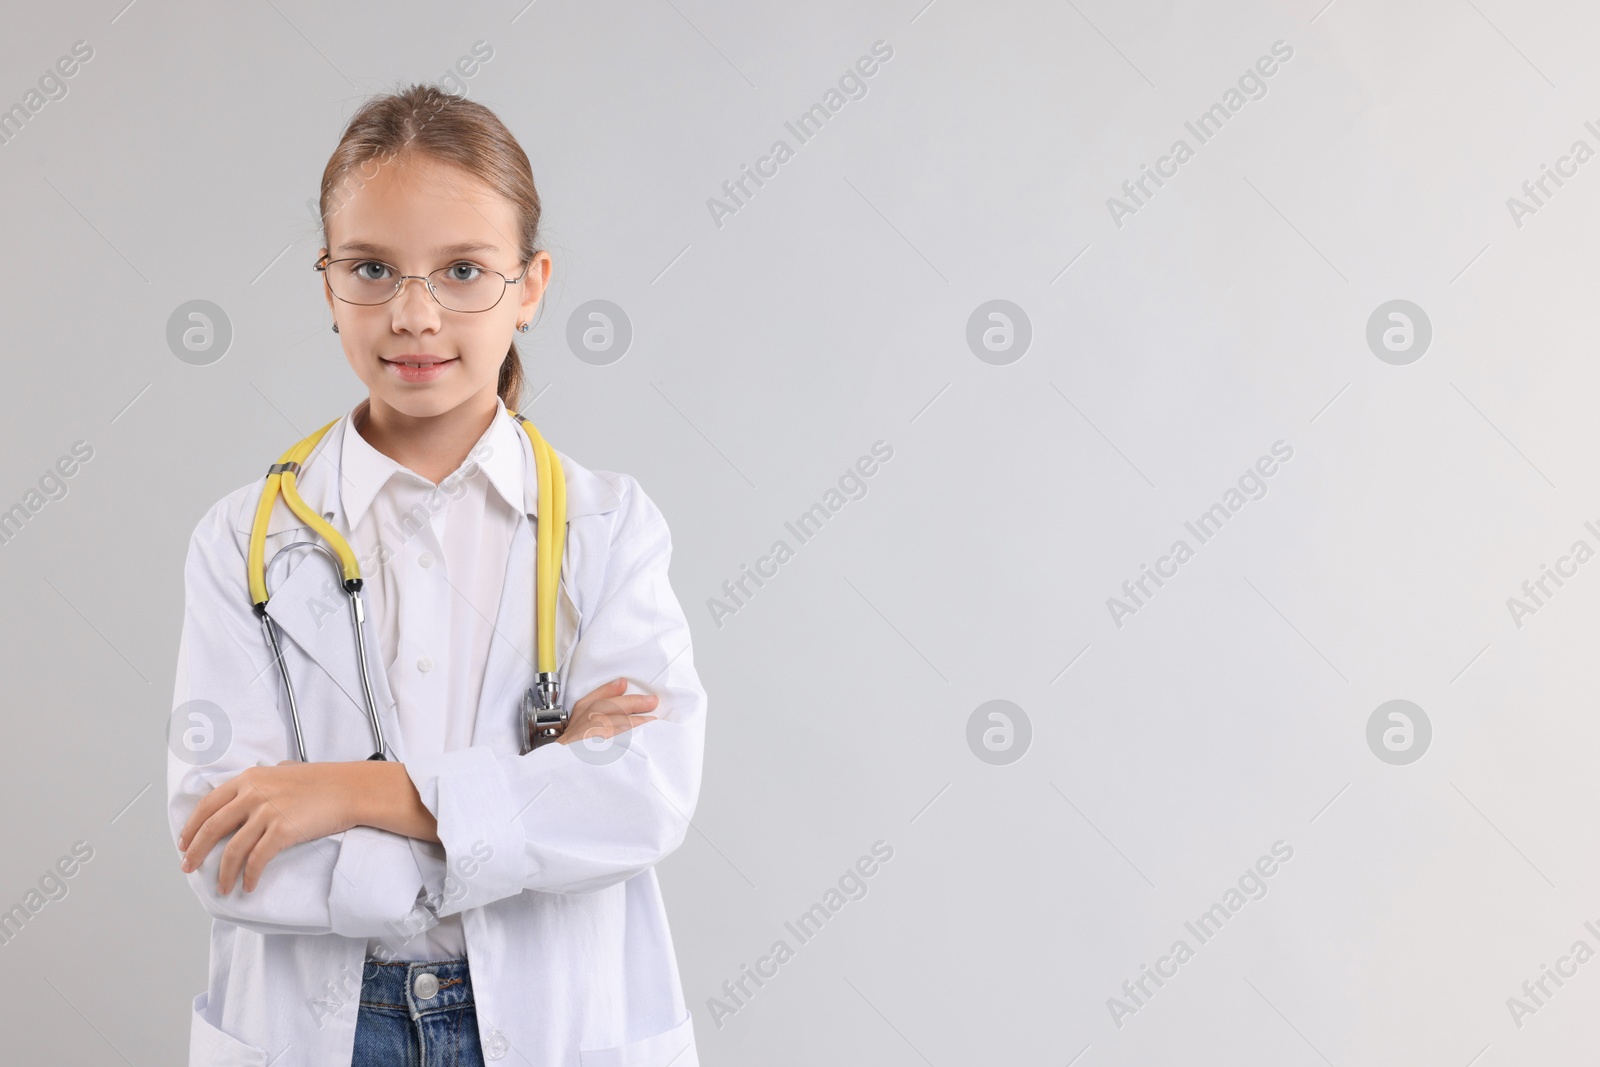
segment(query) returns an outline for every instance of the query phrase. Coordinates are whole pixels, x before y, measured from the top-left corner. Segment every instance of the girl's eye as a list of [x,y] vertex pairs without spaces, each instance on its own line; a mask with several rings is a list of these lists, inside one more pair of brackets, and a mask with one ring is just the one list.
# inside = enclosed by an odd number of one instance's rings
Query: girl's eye
[[446,269],[446,280],[455,283],[470,283],[476,281],[482,273],[482,269],[470,263],[458,263]]
[[381,272],[389,269],[385,264],[375,261],[362,261],[351,265],[351,272],[361,281],[376,281],[382,279],[382,275],[368,273],[369,267]]

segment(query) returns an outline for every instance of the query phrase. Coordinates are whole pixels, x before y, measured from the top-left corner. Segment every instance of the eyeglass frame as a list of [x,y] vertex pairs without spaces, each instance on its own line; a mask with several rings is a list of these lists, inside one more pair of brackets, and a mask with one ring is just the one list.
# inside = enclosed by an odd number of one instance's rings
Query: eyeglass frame
[[[411,275],[398,275],[393,293],[383,300],[372,304],[358,303],[339,296],[334,290],[331,282],[327,281],[327,270],[333,263],[351,261],[379,263],[391,269],[398,269],[383,260],[369,256],[343,257],[337,260],[328,258],[331,253],[323,253],[313,265],[313,270],[324,273],[330,293],[342,302],[361,307],[378,307],[391,302],[401,291],[406,280],[414,278],[423,281],[425,289],[440,307],[453,313],[468,314],[483,313],[492,310],[503,300],[505,292],[503,288],[495,302],[486,308],[475,311],[464,311],[448,307],[438,296],[430,279],[432,273],[448,268],[466,260],[457,260],[423,276]],[[502,272],[472,263],[477,269],[500,276],[508,287],[524,280],[531,259],[524,264],[522,273],[514,279],[508,279]]]

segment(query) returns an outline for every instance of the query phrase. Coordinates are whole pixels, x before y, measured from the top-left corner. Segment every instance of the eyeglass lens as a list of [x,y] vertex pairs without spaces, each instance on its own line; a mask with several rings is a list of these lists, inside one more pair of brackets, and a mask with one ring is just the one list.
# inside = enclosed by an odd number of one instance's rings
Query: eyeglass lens
[[[488,310],[498,303],[507,288],[507,279],[501,274],[467,263],[457,263],[432,272],[427,276],[439,304],[450,310],[475,312]],[[348,303],[367,305],[384,303],[396,295],[398,272],[387,264],[375,260],[344,259],[327,262],[325,273],[329,286],[336,297]]]

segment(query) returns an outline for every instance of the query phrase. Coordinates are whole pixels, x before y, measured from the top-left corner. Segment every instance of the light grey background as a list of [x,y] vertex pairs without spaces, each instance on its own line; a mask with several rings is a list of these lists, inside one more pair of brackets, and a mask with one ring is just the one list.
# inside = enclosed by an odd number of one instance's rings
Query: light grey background
[[[659,869],[705,1064],[1549,1064],[1581,1062],[1600,1038],[1600,962],[1589,961],[1518,1027],[1506,1002],[1600,922],[1595,627],[1600,621],[1600,561],[1590,561],[1519,628],[1506,603],[1600,521],[1593,296],[1600,160],[1592,160],[1519,226],[1505,202],[1600,122],[1600,13],[1580,2],[907,3],[326,5],[290,0],[231,6],[115,1],[12,10],[0,46],[0,107],[15,103],[80,39],[95,55],[0,153],[6,345],[0,509],[11,507],[80,439],[95,455],[0,553],[6,741],[0,748],[0,909],[11,907],[80,839],[95,855],[0,953],[11,981],[0,1020],[14,1062],[180,1063],[192,995],[205,986],[207,918],[184,884],[161,808],[187,536],[207,506],[364,395],[327,326],[309,202],[342,125],[365,95],[441,76],[479,40],[494,54],[464,89],[502,115],[533,159],[556,276],[540,324],[522,341],[541,431],[584,465],[636,475],[672,523],[673,571],[710,699],[704,786],[690,837]],[[894,458],[735,615],[717,624],[706,604],[881,438]],[[708,1004],[880,838],[895,855],[824,929],[719,1028]],[[1280,439],[1294,457],[1120,629],[1106,605]],[[193,298],[215,301],[235,329],[227,356],[207,367],[180,362],[164,341],[168,315]],[[1384,763],[1366,745],[1367,718],[1389,699],[1413,700],[1433,723],[1431,748],[1409,766]],[[568,317],[596,298],[625,309],[635,340],[620,362],[594,367],[566,347]],[[1366,346],[1368,316],[1394,298],[1425,309],[1434,339],[1420,361],[1391,366]],[[1018,304],[1034,334],[1020,361],[992,366],[967,347],[968,317],[990,299]],[[997,698],[1017,703],[1033,728],[1024,758],[996,767],[967,745],[973,710]],[[1280,839],[1294,855],[1207,945],[1184,930]],[[1294,54],[1207,145],[1184,130],[1278,40]],[[784,129],[881,39],[894,54],[807,145]],[[1182,136],[1196,155],[1120,228],[1105,202]],[[706,202],[782,137],[796,155],[720,228]],[[1182,937],[1196,954],[1119,1028],[1106,1002]]]

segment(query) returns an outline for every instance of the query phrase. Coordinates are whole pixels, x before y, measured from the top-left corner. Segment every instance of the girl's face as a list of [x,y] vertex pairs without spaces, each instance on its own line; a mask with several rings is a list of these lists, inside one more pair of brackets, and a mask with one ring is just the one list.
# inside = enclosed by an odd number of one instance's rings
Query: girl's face
[[350,183],[359,187],[326,222],[331,247],[320,250],[331,260],[359,258],[370,262],[336,264],[328,268],[346,278],[353,267],[361,278],[391,283],[400,275],[424,275],[450,266],[458,278],[484,277],[499,286],[499,279],[474,273],[469,266],[496,271],[517,282],[486,312],[462,312],[444,308],[415,277],[386,303],[359,306],[336,298],[324,275],[324,289],[348,363],[371,392],[373,407],[383,405],[412,418],[434,417],[463,407],[493,406],[499,372],[519,322],[530,321],[549,279],[550,255],[539,251],[530,265],[520,261],[516,210],[510,201],[458,167],[422,156],[383,164],[371,180],[352,174]]

